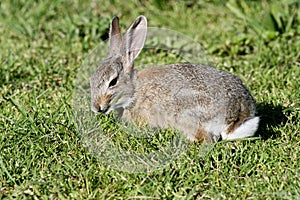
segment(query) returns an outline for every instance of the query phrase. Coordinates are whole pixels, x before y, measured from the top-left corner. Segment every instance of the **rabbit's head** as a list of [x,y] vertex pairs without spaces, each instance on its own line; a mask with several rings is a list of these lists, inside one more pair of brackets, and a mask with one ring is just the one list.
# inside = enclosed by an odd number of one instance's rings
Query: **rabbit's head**
[[101,112],[107,114],[114,110],[125,109],[134,99],[134,74],[133,67],[134,61],[142,49],[146,38],[147,28],[147,19],[143,16],[139,16],[128,29],[122,37],[119,26],[119,20],[116,16],[113,19],[110,26],[110,49],[109,56],[105,59],[102,62],[96,71],[91,77],[90,81],[91,93],[91,110],[97,113]]

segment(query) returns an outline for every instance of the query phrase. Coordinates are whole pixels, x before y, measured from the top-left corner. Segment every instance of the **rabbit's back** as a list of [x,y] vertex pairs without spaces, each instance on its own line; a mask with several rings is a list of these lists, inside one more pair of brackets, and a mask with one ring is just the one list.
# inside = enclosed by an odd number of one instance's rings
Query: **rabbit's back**
[[137,72],[135,80],[135,89],[134,102],[124,113],[124,117],[131,120],[144,121],[151,125],[164,128],[171,127],[184,131],[192,141],[198,135],[208,131],[207,125],[210,127],[212,134],[224,132],[231,124],[236,124],[240,117],[248,118],[255,116],[255,102],[251,95],[239,78],[227,72],[209,66],[192,64],[173,64],[160,67],[148,68]]

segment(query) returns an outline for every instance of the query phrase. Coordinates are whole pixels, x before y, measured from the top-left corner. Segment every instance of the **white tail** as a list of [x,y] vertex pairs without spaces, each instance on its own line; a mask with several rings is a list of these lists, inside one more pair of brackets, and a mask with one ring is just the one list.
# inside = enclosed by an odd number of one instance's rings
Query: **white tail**
[[259,123],[259,117],[255,117],[249,120],[248,120],[242,124],[235,130],[232,133],[228,134],[227,134],[224,132],[221,133],[223,141],[224,140],[230,140],[243,138],[250,137],[254,135],[258,127]]

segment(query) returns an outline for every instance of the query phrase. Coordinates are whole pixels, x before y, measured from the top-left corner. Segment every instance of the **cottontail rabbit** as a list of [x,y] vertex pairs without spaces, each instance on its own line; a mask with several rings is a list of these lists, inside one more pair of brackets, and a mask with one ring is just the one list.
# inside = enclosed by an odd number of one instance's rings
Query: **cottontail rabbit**
[[110,52],[108,57],[104,59],[96,71],[91,77],[90,81],[91,91],[91,107],[93,112],[109,114],[112,111],[117,111],[122,118],[129,121],[141,122],[145,122],[149,125],[155,127],[166,128],[170,127],[181,131],[192,141],[216,142],[219,138],[228,140],[253,136],[258,127],[259,121],[259,117],[255,117],[255,101],[248,90],[242,83],[240,79],[230,73],[208,66],[197,64],[189,64],[185,63],[172,64],[161,67],[148,68],[138,71],[134,69],[134,61],[142,49],[146,38],[147,28],[147,19],[143,16],[139,16],[128,29],[123,36],[120,34],[119,19],[115,16],[111,22],[110,31]]

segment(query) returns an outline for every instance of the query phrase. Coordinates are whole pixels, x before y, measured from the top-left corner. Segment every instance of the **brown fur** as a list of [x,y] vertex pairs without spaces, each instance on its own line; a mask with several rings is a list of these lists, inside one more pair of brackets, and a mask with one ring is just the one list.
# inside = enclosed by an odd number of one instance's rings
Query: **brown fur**
[[158,76],[163,76],[168,73],[166,71],[161,69],[162,68],[149,68],[138,72],[137,77],[140,79],[149,79],[154,80],[152,79]]
[[199,129],[196,134],[195,137],[196,141],[200,142],[201,144],[205,143],[209,144],[212,143],[211,139],[205,130],[201,129]]
[[247,115],[245,115],[241,113],[240,114],[237,119],[233,122],[230,123],[227,129],[226,133],[229,134],[231,133],[243,123],[248,118]]
[[103,104],[105,104],[105,105],[109,103],[111,99],[111,95],[109,94],[105,94],[103,95],[97,99],[96,104],[98,107]]

